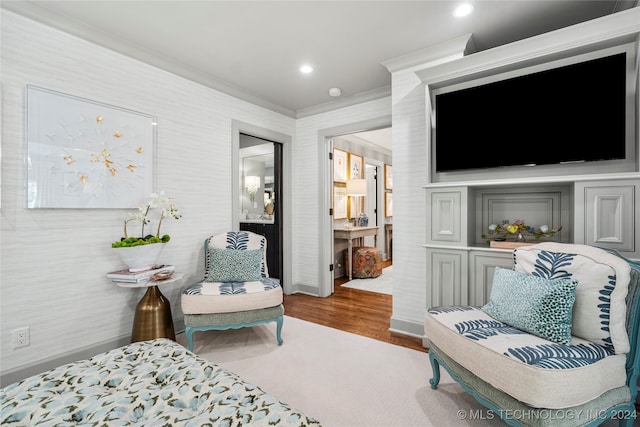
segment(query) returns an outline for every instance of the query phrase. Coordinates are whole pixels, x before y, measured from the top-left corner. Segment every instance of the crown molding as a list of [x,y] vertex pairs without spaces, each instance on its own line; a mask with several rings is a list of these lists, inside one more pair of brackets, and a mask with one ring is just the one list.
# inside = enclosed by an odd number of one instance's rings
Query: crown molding
[[497,69],[504,70],[519,68],[549,60],[562,58],[635,41],[640,38],[640,8],[633,8],[581,23],[483,51],[451,61],[418,70],[415,75],[428,85],[437,85],[446,82],[453,82],[457,79],[464,78]]
[[422,65],[447,58],[455,58],[470,54],[475,50],[472,34],[467,34],[451,40],[391,59],[387,60],[381,63],[392,73]]
[[302,118],[354,105],[387,97],[391,97],[391,84],[383,87],[363,92],[346,97],[342,96],[340,99],[333,101],[301,109],[297,111],[296,118]]

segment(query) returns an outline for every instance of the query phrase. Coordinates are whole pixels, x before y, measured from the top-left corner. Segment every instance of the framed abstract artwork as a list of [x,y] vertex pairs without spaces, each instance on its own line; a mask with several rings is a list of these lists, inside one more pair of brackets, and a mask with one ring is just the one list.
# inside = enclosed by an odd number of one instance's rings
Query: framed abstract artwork
[[156,118],[150,115],[29,85],[26,90],[27,108],[27,208],[135,208],[152,193],[154,186],[154,159],[156,128]]
[[343,185],[334,185],[333,202],[333,218],[337,220],[338,219],[343,219],[347,218],[347,202],[346,187]]
[[359,179],[364,178],[363,163],[363,157],[355,154],[349,153],[349,179]]
[[392,217],[393,215],[393,193],[389,192],[385,192],[385,217]]
[[387,190],[391,190],[393,187],[393,179],[392,166],[385,163],[384,168],[384,188]]
[[333,149],[333,175],[334,173],[333,181],[338,182],[346,182],[347,178],[347,152],[337,149]]

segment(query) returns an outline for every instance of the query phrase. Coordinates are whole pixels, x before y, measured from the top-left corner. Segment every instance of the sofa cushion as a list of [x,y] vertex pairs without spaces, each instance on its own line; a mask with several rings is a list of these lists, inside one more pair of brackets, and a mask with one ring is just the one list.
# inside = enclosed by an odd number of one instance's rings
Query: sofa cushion
[[547,279],[571,278],[578,281],[572,318],[572,335],[606,347],[618,354],[628,353],[630,347],[625,325],[626,307],[626,298],[630,276],[630,266],[626,261],[614,255],[597,248],[583,245],[576,245],[547,242],[536,245],[518,248],[514,252],[514,270]]
[[571,328],[572,310],[575,299],[575,289],[578,281],[570,279],[546,279],[502,268],[495,268],[489,303],[481,309],[494,318],[500,321],[551,341],[568,345],[571,341]]
[[425,325],[425,333],[430,342],[458,363],[494,387],[531,406],[541,408],[564,408],[583,404],[614,388],[624,386],[626,382],[626,355],[618,355],[606,348],[574,336],[570,345],[561,345],[528,333],[496,320],[477,307],[436,307],[428,310]]
[[[191,285],[183,291],[180,299],[182,312],[188,314],[227,313],[273,307],[283,303],[283,292],[278,279],[270,278],[261,278],[262,287],[253,286],[253,282],[243,283],[202,282]],[[219,292],[203,292],[203,286],[219,286]]]

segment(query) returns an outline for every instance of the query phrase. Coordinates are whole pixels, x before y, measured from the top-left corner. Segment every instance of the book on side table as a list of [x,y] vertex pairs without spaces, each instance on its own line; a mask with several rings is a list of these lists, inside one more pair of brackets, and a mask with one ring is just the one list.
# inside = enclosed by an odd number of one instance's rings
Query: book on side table
[[131,272],[127,269],[120,270],[107,273],[107,278],[111,279],[115,282],[136,283],[142,283],[150,280],[155,274],[175,271],[175,266],[171,265],[159,265],[143,271]]

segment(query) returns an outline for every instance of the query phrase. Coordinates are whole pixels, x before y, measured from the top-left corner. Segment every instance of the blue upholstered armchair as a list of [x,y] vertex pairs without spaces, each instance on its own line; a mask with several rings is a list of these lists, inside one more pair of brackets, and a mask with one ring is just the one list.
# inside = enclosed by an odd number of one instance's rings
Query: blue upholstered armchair
[[204,331],[234,329],[272,322],[277,324],[276,334],[277,344],[282,345],[281,333],[284,313],[282,289],[278,279],[269,277],[266,261],[266,251],[267,241],[265,237],[248,231],[231,231],[206,238],[204,243],[205,269],[203,281],[193,284],[183,291],[180,299],[185,321],[185,332],[189,350],[194,350],[193,335],[195,331]]

